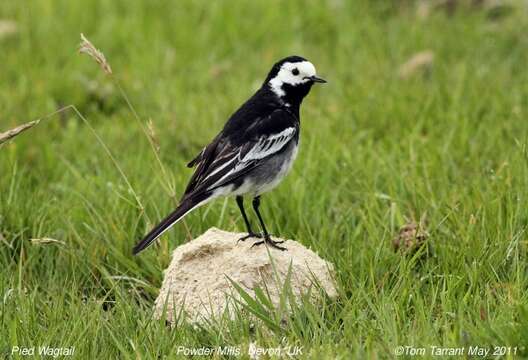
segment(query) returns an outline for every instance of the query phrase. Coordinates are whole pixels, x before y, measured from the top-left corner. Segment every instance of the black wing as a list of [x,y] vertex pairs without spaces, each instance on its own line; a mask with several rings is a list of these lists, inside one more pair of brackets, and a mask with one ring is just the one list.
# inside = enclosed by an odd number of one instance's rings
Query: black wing
[[296,117],[286,110],[275,110],[269,116],[254,120],[242,130],[233,132],[224,130],[187,165],[190,166],[198,165],[191,179],[184,195],[178,207],[159,224],[150,231],[134,248],[134,255],[146,248],[173,225],[194,209],[209,200],[215,189],[219,188],[234,181],[261,164],[263,159],[278,153],[291,141],[298,141],[299,123]]
[[276,109],[269,116],[252,121],[251,125],[242,131],[234,132],[229,137],[221,133],[206,147],[202,151],[189,165],[198,165],[198,166],[189,183],[185,192],[184,199],[194,194],[213,190],[231,182],[250,171],[260,164],[262,160],[276,153],[280,152],[287,143],[298,136],[299,126],[298,120],[288,111],[281,109]]

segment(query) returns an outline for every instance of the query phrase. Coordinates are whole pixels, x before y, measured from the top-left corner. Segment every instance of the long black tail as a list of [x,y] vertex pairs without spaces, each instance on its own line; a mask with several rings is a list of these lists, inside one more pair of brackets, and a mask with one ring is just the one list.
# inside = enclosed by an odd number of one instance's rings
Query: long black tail
[[156,226],[133,248],[133,254],[136,255],[149,246],[159,237],[187,214],[197,207],[204,204],[209,198],[211,194],[199,194],[201,195],[185,198],[174,211]]

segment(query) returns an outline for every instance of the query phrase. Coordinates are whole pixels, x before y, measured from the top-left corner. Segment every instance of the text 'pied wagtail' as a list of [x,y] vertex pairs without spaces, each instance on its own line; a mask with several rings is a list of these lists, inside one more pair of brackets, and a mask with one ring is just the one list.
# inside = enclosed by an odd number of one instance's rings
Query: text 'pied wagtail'
[[[178,207],[139,242],[133,249],[135,255],[147,247],[173,225],[194,209],[220,196],[234,195],[249,234],[239,240],[243,240],[253,237],[263,239],[252,246],[265,243],[281,250],[286,250],[271,239],[259,211],[260,195],[276,187],[288,173],[297,154],[300,128],[300,106],[304,97],[308,94],[313,84],[327,82],[317,76],[314,65],[302,57],[290,56],[280,61],[273,66],[261,88],[229,118],[223,129],[187,166],[192,167],[196,166],[196,170],[190,180]],[[253,197],[252,204],[260,223],[263,233],[259,234],[254,232],[244,210],[243,201],[244,194]]]

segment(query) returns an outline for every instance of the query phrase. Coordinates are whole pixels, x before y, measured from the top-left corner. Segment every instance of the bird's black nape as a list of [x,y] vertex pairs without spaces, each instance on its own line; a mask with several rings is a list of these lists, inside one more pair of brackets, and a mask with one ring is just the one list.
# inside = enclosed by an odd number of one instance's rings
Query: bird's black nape
[[280,70],[282,65],[287,62],[295,63],[300,62],[307,61],[306,59],[300,56],[294,55],[283,58],[279,61],[273,65],[272,69],[271,69],[266,78],[265,83],[267,83],[277,75]]

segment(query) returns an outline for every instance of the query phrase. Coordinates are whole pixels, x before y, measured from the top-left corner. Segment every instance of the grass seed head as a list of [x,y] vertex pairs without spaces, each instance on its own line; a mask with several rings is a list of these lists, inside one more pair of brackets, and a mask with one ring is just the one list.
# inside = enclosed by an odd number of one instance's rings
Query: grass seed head
[[18,135],[24,131],[38,124],[40,120],[36,120],[21,125],[17,127],[0,134],[0,144],[1,144]]
[[110,75],[112,74],[112,70],[103,53],[99,50],[81,33],[81,42],[79,46],[79,53],[83,53],[86,54],[95,60],[100,66],[106,74]]
[[159,153],[160,151],[160,145],[156,131],[152,119],[147,120],[147,134],[151,140],[156,152]]

